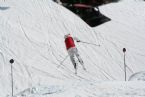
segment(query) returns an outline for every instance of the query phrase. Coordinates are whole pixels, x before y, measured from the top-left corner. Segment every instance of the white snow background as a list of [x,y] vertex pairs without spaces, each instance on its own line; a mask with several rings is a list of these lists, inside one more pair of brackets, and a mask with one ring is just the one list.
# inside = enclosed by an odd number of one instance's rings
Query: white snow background
[[[123,0],[117,3],[113,3],[104,5],[100,7],[100,11],[112,20],[99,26],[93,28],[89,27],[86,23],[77,16],[62,6],[55,3],[50,0],[0,0],[0,97],[11,96],[11,65],[9,62],[10,59],[14,59],[13,69],[14,81],[14,93],[15,97],[145,97],[145,82],[139,81],[132,81],[124,82],[124,67],[123,54],[122,49],[125,48],[127,49],[126,55],[127,75],[127,80],[133,74],[137,72],[145,71],[145,2],[141,0]],[[78,75],[75,75],[73,66],[69,58],[70,57],[66,58],[67,52],[65,48],[64,39],[64,35],[69,33],[77,37],[82,41],[93,43],[101,45],[100,47],[95,46],[82,43],[76,43],[77,47],[87,69],[85,72],[79,64],[78,68]],[[65,57],[66,59],[62,64]]]

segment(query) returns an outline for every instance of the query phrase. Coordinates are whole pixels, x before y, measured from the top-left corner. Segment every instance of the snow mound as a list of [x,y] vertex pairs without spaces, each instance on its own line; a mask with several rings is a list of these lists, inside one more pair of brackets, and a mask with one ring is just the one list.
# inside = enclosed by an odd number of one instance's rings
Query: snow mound
[[23,92],[19,93],[19,95],[13,97],[145,97],[145,86],[144,88],[145,82],[135,82],[137,81],[130,82],[132,81],[124,82],[120,81],[116,82],[100,82],[82,81],[75,81],[73,82],[68,83],[70,84],[66,84],[62,86],[50,86],[46,87],[41,86],[35,87],[31,89],[28,89]]
[[38,86],[26,89],[23,91],[14,96],[15,97],[31,97],[32,96],[33,97],[35,95],[44,95],[53,94],[57,93],[55,94],[63,92],[65,90],[63,86],[51,85],[53,86]]
[[143,72],[138,72],[132,75],[129,79],[129,81],[145,81],[145,71],[141,71]]

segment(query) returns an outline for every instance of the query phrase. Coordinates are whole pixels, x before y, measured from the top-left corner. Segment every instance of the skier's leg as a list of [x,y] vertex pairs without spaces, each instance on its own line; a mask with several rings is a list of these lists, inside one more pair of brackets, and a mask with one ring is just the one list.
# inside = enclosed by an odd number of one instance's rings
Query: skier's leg
[[86,69],[84,65],[84,63],[78,52],[77,47],[76,50],[75,54],[78,59],[84,70],[86,70]]
[[76,75],[77,73],[77,63],[75,61],[74,55],[75,54],[71,55],[70,56],[71,61],[74,66],[75,72]]

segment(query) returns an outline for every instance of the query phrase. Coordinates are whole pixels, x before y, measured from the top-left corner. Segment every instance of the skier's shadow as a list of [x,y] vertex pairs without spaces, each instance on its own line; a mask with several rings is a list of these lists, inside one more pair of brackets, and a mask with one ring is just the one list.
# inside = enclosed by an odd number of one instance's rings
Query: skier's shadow
[[0,6],[0,10],[6,10],[10,8],[11,7],[4,7]]

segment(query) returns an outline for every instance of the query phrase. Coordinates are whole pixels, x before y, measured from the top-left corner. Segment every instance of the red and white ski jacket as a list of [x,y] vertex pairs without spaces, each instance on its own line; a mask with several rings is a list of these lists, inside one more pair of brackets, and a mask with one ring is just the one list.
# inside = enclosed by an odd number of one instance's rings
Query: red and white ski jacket
[[76,37],[72,37],[71,35],[67,35],[69,36],[65,37],[65,42],[66,48],[67,50],[71,48],[75,48],[76,47],[75,44],[74,40],[79,41],[81,41]]
[[65,38],[65,42],[66,48],[67,50],[76,46],[75,45],[73,38],[71,36],[67,36],[69,37]]

